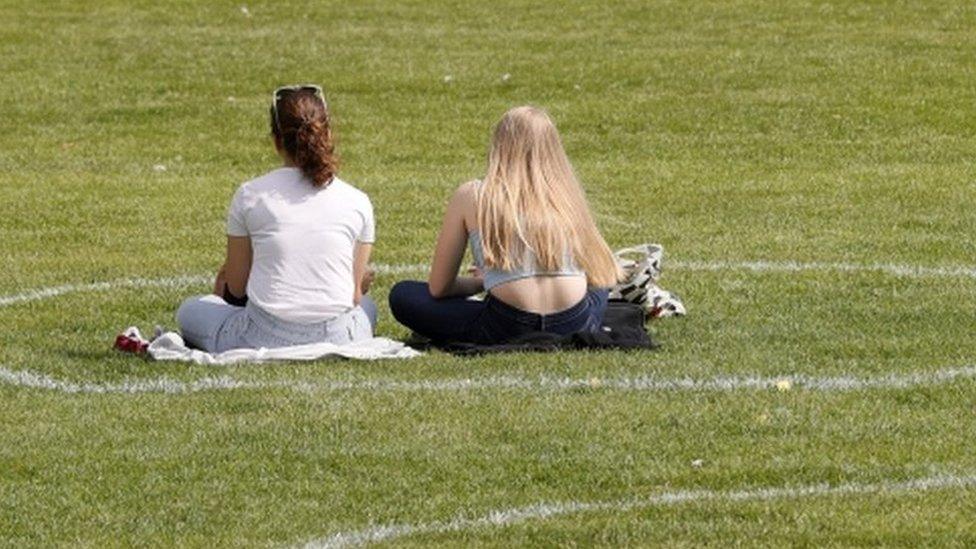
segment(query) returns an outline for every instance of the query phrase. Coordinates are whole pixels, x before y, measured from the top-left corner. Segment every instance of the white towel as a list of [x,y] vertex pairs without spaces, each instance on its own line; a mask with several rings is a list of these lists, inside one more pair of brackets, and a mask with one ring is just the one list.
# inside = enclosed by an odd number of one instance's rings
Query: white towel
[[[317,343],[276,348],[242,349],[235,349],[217,353],[211,353],[187,347],[183,339],[178,333],[170,331],[159,334],[148,345],[146,352],[152,359],[160,361],[179,361],[207,365],[226,365],[243,362],[262,362],[280,360],[315,360],[331,357],[339,357],[360,360],[395,359],[413,358],[422,354],[400,342],[380,337],[339,345],[328,343]],[[124,336],[145,341],[138,329],[133,326],[123,332]]]

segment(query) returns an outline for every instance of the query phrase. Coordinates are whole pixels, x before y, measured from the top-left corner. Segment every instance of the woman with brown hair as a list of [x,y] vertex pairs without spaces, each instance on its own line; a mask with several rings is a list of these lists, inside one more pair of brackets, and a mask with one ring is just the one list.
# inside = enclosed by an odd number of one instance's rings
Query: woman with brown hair
[[376,319],[376,306],[366,295],[370,277],[366,268],[374,239],[373,208],[367,195],[339,179],[329,112],[321,88],[313,85],[281,87],[274,92],[270,113],[270,124],[275,147],[284,164],[280,167],[237,188],[228,212],[226,259],[216,278],[214,294],[186,299],[176,314],[185,342],[212,353],[237,348],[279,347],[307,343],[331,342],[339,344],[372,337]]
[[[406,281],[396,284],[389,295],[391,311],[399,322],[435,342],[500,343],[531,332],[568,333],[599,330],[607,306],[608,288],[615,284],[620,274],[617,262],[593,220],[584,192],[576,177],[551,118],[541,109],[526,106],[508,110],[494,130],[485,178],[461,185],[450,200],[436,245],[428,282]],[[470,247],[476,267],[473,276],[457,276],[466,247]],[[483,291],[488,293],[484,301],[467,299]]]

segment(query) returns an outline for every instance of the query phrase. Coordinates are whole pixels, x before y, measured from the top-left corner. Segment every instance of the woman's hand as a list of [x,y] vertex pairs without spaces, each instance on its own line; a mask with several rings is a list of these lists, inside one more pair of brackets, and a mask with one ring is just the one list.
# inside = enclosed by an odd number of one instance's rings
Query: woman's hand
[[372,269],[367,267],[365,273],[364,273],[360,282],[360,293],[364,295],[368,292],[375,278],[375,271]]
[[483,279],[484,279],[482,270],[476,265],[472,265],[467,271],[468,276],[472,278],[480,280],[483,284]]
[[467,276],[459,276],[455,281],[455,287],[459,295],[467,296],[479,294],[484,291],[484,280],[482,271],[477,265],[473,265],[466,270]]
[[226,265],[222,265],[217,274],[214,283],[213,294],[222,297],[224,294],[224,289],[226,285]]
[[483,277],[478,276],[460,276],[455,279],[453,289],[452,295],[465,297],[478,294],[484,291]]
[[358,306],[363,295],[367,293],[375,277],[375,271],[369,268],[368,264],[372,248],[372,243],[357,242],[354,247],[353,266],[353,277],[354,285],[353,304]]

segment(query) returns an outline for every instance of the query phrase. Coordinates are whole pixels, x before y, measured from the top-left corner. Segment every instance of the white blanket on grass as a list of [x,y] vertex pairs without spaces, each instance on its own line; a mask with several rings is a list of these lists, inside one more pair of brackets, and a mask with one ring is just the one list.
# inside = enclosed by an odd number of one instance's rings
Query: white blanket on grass
[[[187,347],[183,339],[177,332],[162,332],[150,342],[146,351],[153,360],[191,362],[204,365],[226,365],[244,362],[262,362],[282,360],[296,360],[307,361],[335,357],[359,360],[398,359],[412,358],[423,354],[400,342],[380,337],[340,345],[329,343],[317,343],[276,348],[235,349],[217,353],[211,353]],[[129,328],[125,333],[141,337],[136,329]]]

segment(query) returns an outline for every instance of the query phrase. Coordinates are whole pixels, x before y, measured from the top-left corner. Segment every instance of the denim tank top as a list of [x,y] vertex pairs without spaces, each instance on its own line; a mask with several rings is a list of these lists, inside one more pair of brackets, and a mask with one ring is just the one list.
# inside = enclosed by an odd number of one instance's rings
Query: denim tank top
[[484,289],[487,291],[502,284],[521,279],[538,276],[562,276],[585,275],[568,254],[564,259],[562,268],[557,271],[541,271],[536,264],[534,254],[528,252],[522,264],[510,271],[485,268],[484,261],[483,243],[479,231],[474,230],[469,233],[469,243],[474,261],[483,274]]

